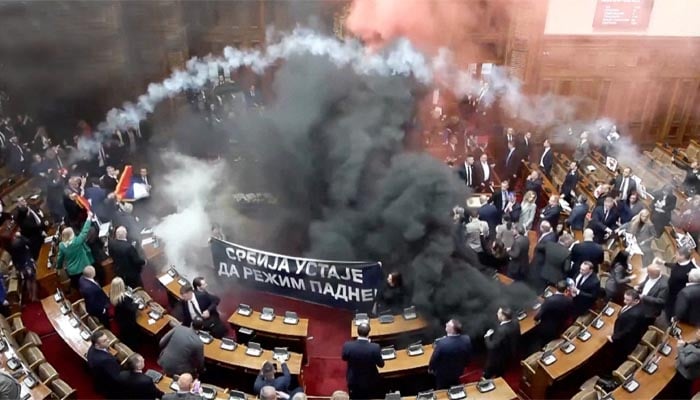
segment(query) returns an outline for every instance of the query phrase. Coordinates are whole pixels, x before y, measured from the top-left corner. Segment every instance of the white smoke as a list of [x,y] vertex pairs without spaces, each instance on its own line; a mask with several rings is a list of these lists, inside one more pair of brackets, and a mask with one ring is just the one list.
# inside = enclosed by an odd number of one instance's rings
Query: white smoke
[[207,208],[213,196],[214,189],[221,184],[225,167],[224,161],[208,162],[173,152],[167,152],[162,156],[167,172],[158,186],[166,201],[172,202],[168,205],[175,207],[176,212],[165,217],[153,228],[154,234],[164,242],[164,251],[169,264],[175,265],[184,272],[196,266],[192,265],[202,253],[202,249],[207,250],[211,224]]

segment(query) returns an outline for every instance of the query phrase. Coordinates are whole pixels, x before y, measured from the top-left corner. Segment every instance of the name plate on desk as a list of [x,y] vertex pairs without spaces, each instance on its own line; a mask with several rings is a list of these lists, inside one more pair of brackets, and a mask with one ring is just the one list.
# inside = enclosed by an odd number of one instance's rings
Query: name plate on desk
[[534,304],[532,308],[533,310],[537,310],[540,309],[542,304],[538,302],[539,303]]
[[155,310],[151,310],[150,312],[149,310],[148,316],[152,319],[157,321],[158,320],[161,318],[162,318],[162,314],[159,312]]
[[547,366],[551,365],[557,361],[557,358],[552,354],[550,354],[542,358],[542,360],[543,364]]
[[667,343],[666,343],[661,347],[660,352],[662,355],[666,356],[670,355],[672,351],[672,347]]
[[91,334],[86,330],[81,330],[80,335],[82,339],[86,341],[90,340]]
[[433,390],[429,390],[431,391],[419,392],[416,397],[416,400],[435,400],[436,398],[435,394]]
[[380,324],[384,324],[393,323],[394,321],[394,317],[395,316],[386,314],[387,315],[380,315],[378,318]]
[[602,319],[598,318],[596,318],[593,322],[592,326],[596,329],[599,330],[603,327],[605,323],[604,322]]
[[588,330],[584,330],[577,335],[579,339],[580,340],[584,342],[590,339],[592,335]]
[[23,380],[22,384],[23,384],[28,387],[27,388],[31,389],[37,385],[37,381],[36,380],[32,375],[33,374],[28,374],[24,380]]
[[237,344],[233,339],[227,338],[222,338],[220,348],[224,350],[231,351],[235,350],[236,346],[237,348]]
[[396,358],[396,353],[394,347],[386,347],[381,349],[381,356],[383,360],[391,360]]
[[623,388],[627,391],[631,393],[638,389],[640,385],[639,384],[636,380],[633,379],[623,384]]
[[213,337],[207,332],[200,331],[199,333],[198,331],[198,335],[201,341],[205,344],[209,344],[213,341]]
[[364,324],[368,324],[370,320],[368,314],[364,313],[358,313],[355,315],[354,324],[357,326]]
[[424,353],[423,347],[422,347],[421,343],[416,343],[418,344],[413,344],[408,346],[407,350],[407,354],[412,357],[420,355]]
[[188,284],[188,281],[185,279],[181,277],[179,279],[178,277],[177,283],[182,286],[184,286]]
[[285,362],[290,359],[290,355],[288,349],[285,347],[275,347],[273,353],[273,359],[274,359],[280,362]]
[[651,375],[655,373],[658,369],[658,364],[657,364],[654,362],[649,362],[644,366],[643,370],[647,373]]
[[569,354],[573,352],[576,348],[576,346],[571,342],[565,342],[565,343],[561,345],[560,349],[566,354]]
[[21,367],[21,363],[17,358],[13,357],[7,360],[7,366],[10,370],[14,371]]
[[283,324],[295,325],[299,323],[299,319],[296,313],[294,312],[287,311],[283,320]]
[[466,398],[467,396],[463,386],[459,385],[460,386],[454,386],[449,389],[447,393],[450,400],[457,400]]
[[489,379],[487,380],[482,380],[478,382],[476,386],[478,391],[481,393],[484,393],[492,391],[495,389],[495,385],[493,381],[494,380]]
[[63,296],[60,290],[61,289],[57,289],[57,291],[54,295],[54,299],[57,303],[62,301],[63,300]]
[[611,306],[607,306],[603,312],[606,316],[611,316],[615,313],[615,309],[612,307]]
[[207,400],[211,400],[215,398],[217,394],[217,392],[214,388],[207,386],[202,386],[201,389],[201,396]]
[[240,304],[238,307],[236,312],[240,315],[247,316],[245,317],[252,315],[252,308],[248,305],[244,304]]
[[60,310],[63,315],[64,315],[68,314],[71,310],[69,306],[64,303],[62,305],[61,303]]
[[412,320],[417,319],[417,315],[416,308],[415,306],[410,306],[412,307],[405,308],[402,315],[405,320]]
[[524,311],[522,311],[517,314],[517,318],[520,322],[521,321],[527,318],[527,313]]
[[75,317],[71,317],[69,320],[69,322],[70,326],[74,328],[78,327],[80,323]]
[[232,389],[229,393],[229,397],[228,400],[246,400],[247,398],[246,394],[244,392],[233,390]]

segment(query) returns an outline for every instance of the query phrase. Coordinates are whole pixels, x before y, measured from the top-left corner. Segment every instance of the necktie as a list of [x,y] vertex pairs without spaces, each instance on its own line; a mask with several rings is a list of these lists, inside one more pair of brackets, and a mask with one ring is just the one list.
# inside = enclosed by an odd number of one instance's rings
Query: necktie
[[195,311],[196,315],[200,317],[202,316],[201,311],[200,312],[198,305],[193,301],[195,300],[190,300],[190,304],[192,309]]
[[581,284],[583,280],[583,276],[579,274],[579,276],[577,278],[576,287],[579,288],[580,288]]
[[607,222],[609,211],[606,209],[605,211],[604,222]]
[[626,200],[627,196],[627,194],[628,178],[624,177],[623,180],[621,187],[621,196],[622,200]]
[[472,184],[471,171],[471,167],[469,164],[466,169],[467,171],[467,182],[468,186],[471,186]]
[[507,165],[509,164],[511,157],[513,153],[513,149],[511,149],[507,157],[506,164]]

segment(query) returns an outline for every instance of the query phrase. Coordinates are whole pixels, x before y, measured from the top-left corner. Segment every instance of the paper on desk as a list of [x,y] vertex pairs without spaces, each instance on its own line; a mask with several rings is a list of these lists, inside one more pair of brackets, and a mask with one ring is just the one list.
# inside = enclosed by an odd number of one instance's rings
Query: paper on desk
[[150,238],[146,238],[141,241],[141,245],[144,246],[145,246],[154,242],[154,238],[152,237],[148,237]]
[[161,276],[158,279],[162,284],[166,286],[175,280],[175,279],[168,274],[165,274]]
[[156,323],[156,320],[155,320],[151,318],[149,318],[147,322],[148,322],[149,325],[152,325]]

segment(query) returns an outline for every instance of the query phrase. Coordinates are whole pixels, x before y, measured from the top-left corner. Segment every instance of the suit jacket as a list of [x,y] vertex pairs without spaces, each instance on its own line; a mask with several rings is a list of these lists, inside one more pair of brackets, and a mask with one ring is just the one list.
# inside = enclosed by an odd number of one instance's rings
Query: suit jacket
[[495,227],[501,223],[501,211],[494,204],[488,203],[479,208],[478,215],[479,219],[487,223],[489,227],[489,232],[495,232]]
[[688,281],[688,273],[696,266],[691,260],[688,264],[682,265],[675,263],[670,266],[670,272],[668,280],[668,288],[669,286],[668,296],[666,304],[666,313],[669,318],[675,315],[675,305],[677,297],[681,290],[685,288]]
[[588,206],[585,204],[575,204],[567,220],[567,222],[572,229],[577,230],[583,230],[585,223],[585,218],[588,212]]
[[[647,295],[642,298],[641,303],[647,318],[654,318],[658,317],[665,306],[668,295],[668,276],[661,275],[658,280],[650,289]],[[649,279],[648,275],[647,278],[640,284],[640,294]]]
[[590,152],[590,145],[589,141],[587,141],[582,143],[580,142],[578,143],[576,148],[575,149],[573,157],[574,157],[574,160],[580,163],[582,161],[587,157]]
[[163,393],[156,386],[153,380],[148,376],[143,373],[125,370],[120,372],[119,377],[121,388],[121,398],[126,399],[146,399],[150,400],[163,397]]
[[642,306],[638,305],[631,307],[624,312],[621,311],[615,322],[612,336],[613,344],[621,352],[628,355],[637,345],[646,331],[648,326],[648,321]]
[[553,229],[556,229],[559,221],[560,214],[562,210],[559,205],[553,206],[549,204],[542,210],[542,219],[548,221],[551,225]]
[[168,375],[187,373],[195,373],[202,370],[204,366],[204,345],[195,331],[188,327],[180,325],[175,327],[171,330],[161,339],[159,344],[162,349],[157,363],[163,368],[164,372]]
[[546,281],[552,284],[555,284],[564,278],[568,268],[570,266],[569,249],[557,242],[545,242],[538,244],[537,248],[541,248],[543,251],[543,262],[541,272],[541,277]]
[[132,287],[141,286],[141,274],[145,261],[138,253],[134,246],[127,241],[123,240],[110,239],[108,245],[110,255],[114,262],[114,267],[116,275],[122,278],[128,286]]
[[542,342],[548,342],[558,337],[567,327],[571,318],[573,310],[573,301],[571,297],[557,293],[545,299],[534,318],[538,323],[537,328],[537,332]]
[[93,379],[93,383],[98,392],[110,398],[119,398],[120,388],[119,374],[121,369],[118,360],[113,356],[107,352],[91,346],[87,353],[87,362]]
[[489,177],[486,181],[484,175],[485,173],[482,167],[481,162],[477,161],[474,165],[474,169],[476,173],[475,175],[476,179],[475,186],[479,186],[483,185],[484,187],[488,188],[489,183],[493,181],[494,177],[494,169],[489,165]]
[[589,261],[593,263],[595,273],[597,273],[599,265],[604,261],[604,252],[603,248],[600,244],[590,241],[584,241],[574,245],[571,250],[571,255],[572,267],[569,276],[574,278],[579,274],[580,266],[583,261]]
[[16,174],[21,172],[25,167],[27,159],[23,151],[19,145],[14,144],[10,144],[7,148],[8,157],[7,158],[7,165],[10,170],[11,171]]
[[[473,188],[478,186],[476,171],[475,165],[470,166],[465,162],[461,164],[458,170],[458,174],[461,180],[469,187]],[[469,168],[470,172],[469,177],[467,173],[467,168]],[[468,177],[472,178],[469,182]]]
[[486,369],[490,372],[499,375],[503,374],[511,361],[517,358],[518,352],[517,352],[520,335],[520,327],[517,319],[514,319],[504,324],[496,326],[493,333],[485,338],[485,344],[488,350],[486,365]]
[[581,315],[588,311],[592,307],[596,300],[600,291],[600,282],[598,277],[595,273],[591,273],[591,275],[576,287],[579,289],[579,293],[573,298],[574,310],[576,316]]
[[533,191],[539,198],[541,196],[542,192],[543,181],[542,178],[538,178],[534,180],[526,179],[525,182],[525,192],[529,191]]
[[696,326],[700,326],[700,284],[693,284],[687,286],[679,292],[675,306],[675,315],[678,320]]
[[571,196],[570,192],[573,191],[575,192],[579,177],[578,171],[574,171],[573,175],[570,170],[566,175],[562,184],[561,185],[560,192],[568,198]]
[[[508,149],[504,154],[504,169],[503,167],[504,175],[504,179],[512,180],[514,175],[517,176],[519,173],[521,165],[522,165],[521,158],[518,153],[517,149],[513,149],[512,154]],[[510,154],[510,157],[507,156]]]
[[282,375],[275,378],[272,381],[266,380],[262,374],[258,374],[255,381],[254,386],[254,393],[259,393],[261,389],[265,386],[272,386],[278,391],[287,393],[289,391],[289,387],[291,383],[291,375],[288,367],[286,363],[282,363]]
[[344,344],[342,350],[342,359],[347,362],[347,367],[346,378],[348,386],[357,386],[362,385],[366,387],[372,387],[379,384],[380,376],[377,367],[383,367],[385,363],[381,356],[381,350],[379,344],[373,343],[366,340],[359,339],[357,340],[349,341]]
[[687,343],[678,349],[678,356],[676,364],[676,368],[680,375],[682,375],[687,380],[692,381],[700,377],[700,342],[695,342],[691,343]]
[[100,317],[105,314],[109,306],[109,299],[108,297],[98,283],[89,280],[82,275],[79,280],[79,290],[85,301],[86,309],[89,315]]
[[612,208],[608,211],[606,219],[605,211],[603,206],[598,206],[593,211],[589,227],[594,231],[594,241],[598,243],[602,243],[605,241],[604,237],[606,232],[606,228],[613,230],[617,229],[619,216],[615,208]]
[[462,335],[460,336],[447,336],[439,340],[436,344],[429,363],[429,369],[435,374],[437,382],[453,382],[461,376],[465,368],[469,362],[472,354],[472,346],[469,336]]
[[[506,203],[507,205],[508,199],[508,192],[505,194],[500,190],[495,193],[494,194],[491,199],[493,204],[496,208],[498,211],[500,216],[502,217],[503,213],[503,208]],[[499,223],[500,225],[500,220]]]
[[664,212],[660,212],[656,210],[655,203],[663,198],[663,192],[657,192],[653,194],[655,200],[652,200],[651,207],[650,206],[652,213],[651,218],[657,232],[661,231],[664,226],[669,223],[671,219],[672,213],[676,206],[677,200],[676,196],[672,193],[666,196],[665,205],[660,209]]
[[[625,199],[627,201],[629,200],[629,196],[632,192],[636,192],[636,184],[635,180],[630,177],[629,176]],[[622,199],[622,190],[623,176],[620,175],[615,179],[614,188],[616,191],[620,193],[620,199]]]
[[507,268],[507,274],[511,277],[523,277],[527,275],[527,273],[529,262],[529,247],[530,245],[528,235],[516,237],[512,246],[508,253],[510,257],[510,261]]
[[[219,319],[219,314],[217,308],[221,300],[216,296],[208,292],[196,290],[194,294],[200,309],[203,313],[205,310],[209,311],[210,317],[209,319]],[[182,323],[186,326],[190,326],[192,321],[193,316],[191,315],[189,307],[186,301],[181,300],[180,304],[182,308]]]
[[547,176],[551,176],[551,171],[553,164],[553,150],[550,148],[547,152],[547,154],[542,157],[542,155],[544,152],[540,154],[539,158],[537,161],[539,166],[543,166],[544,171]]

